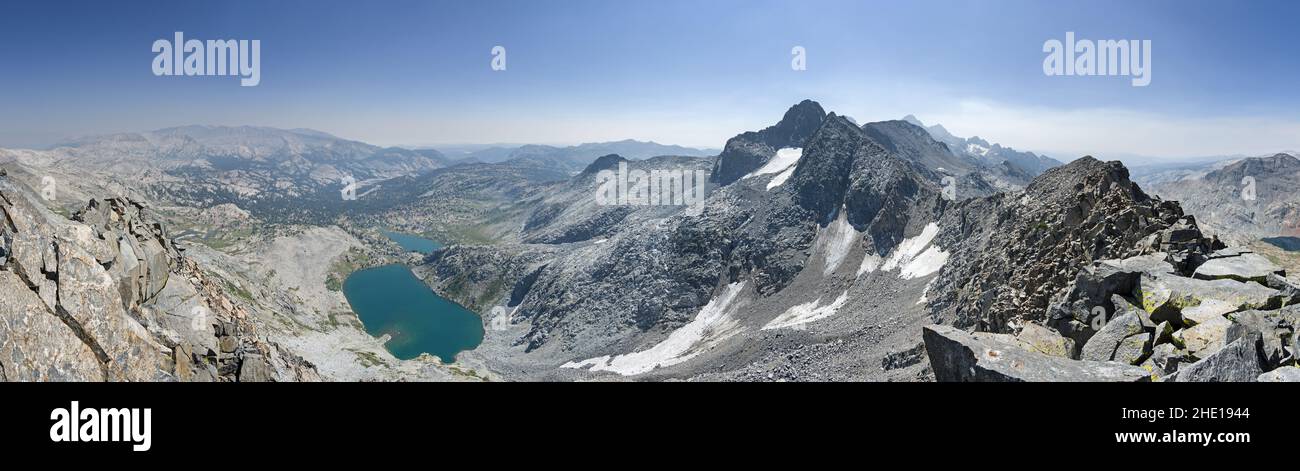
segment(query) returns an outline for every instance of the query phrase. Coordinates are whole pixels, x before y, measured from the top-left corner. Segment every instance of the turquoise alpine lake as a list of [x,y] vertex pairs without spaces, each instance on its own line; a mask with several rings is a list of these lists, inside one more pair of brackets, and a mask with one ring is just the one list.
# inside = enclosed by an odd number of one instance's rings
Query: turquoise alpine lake
[[1264,242],[1275,246],[1287,251],[1300,251],[1300,237],[1283,236],[1281,237],[1268,237],[1260,239]]
[[384,345],[397,358],[407,360],[426,352],[436,356],[446,363],[454,362],[457,353],[477,347],[483,338],[484,332],[481,318],[475,313],[435,293],[404,265],[386,265],[354,272],[343,283],[343,293],[364,325],[367,332],[377,337],[387,334],[391,339]]
[[382,234],[396,243],[405,250],[417,252],[424,254],[429,254],[442,247],[441,245],[432,240],[413,235],[388,231],[382,231]]

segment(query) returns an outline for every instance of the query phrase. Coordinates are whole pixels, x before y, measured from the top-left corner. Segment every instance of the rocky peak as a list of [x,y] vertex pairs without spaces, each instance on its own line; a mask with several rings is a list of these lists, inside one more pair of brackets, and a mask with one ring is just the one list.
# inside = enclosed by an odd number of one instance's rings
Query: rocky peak
[[916,140],[932,142],[936,145],[947,147],[937,141],[922,127],[904,120],[892,120],[886,121],[869,123],[862,126],[864,130],[870,134],[874,132],[880,133],[887,132],[896,135],[906,135]]
[[1064,206],[1073,204],[1082,208],[1093,205],[1096,200],[1112,194],[1117,198],[1137,202],[1145,202],[1152,199],[1130,180],[1127,168],[1119,161],[1103,162],[1089,156],[1084,156],[1068,164],[1050,169],[1032,181],[1025,189],[1025,196],[1047,205]]
[[940,124],[937,124],[927,127],[927,130],[937,139],[941,141],[948,142],[952,139],[954,141],[958,139],[948,131],[945,127]]
[[779,149],[789,147],[804,147],[805,143],[820,126],[826,117],[826,113],[818,103],[810,100],[805,100],[789,108],[778,123],[761,131],[744,133],[729,139],[713,168],[710,181],[722,185],[726,185],[761,167],[771,159]]
[[804,100],[789,109],[777,124],[763,131],[766,142],[772,147],[801,147],[801,143],[809,138],[821,125],[827,114],[818,102],[810,100]]
[[793,188],[796,204],[829,221],[842,208],[846,213],[848,222],[856,227],[865,228],[871,241],[870,247],[879,253],[886,253],[901,239],[908,223],[917,215],[926,220],[929,207],[917,208],[937,201],[938,190],[932,182],[938,178],[923,166],[888,150],[851,122],[832,113],[810,140],[789,184]]
[[1187,267],[1194,265],[1201,247],[1211,243],[1202,237],[1193,219],[1186,217],[1177,203],[1151,198],[1129,179],[1128,171],[1120,162],[1102,162],[1088,156],[1052,169],[1037,177],[1022,193],[988,198],[969,202],[944,215],[944,226],[958,227],[954,253],[958,254],[939,278],[931,292],[940,294],[929,304],[936,318],[987,331],[1006,332],[1027,321],[1041,321],[1046,318],[1052,299],[1064,291],[1082,267],[1099,260],[1129,257],[1164,249],[1175,251],[1171,259],[1181,258]]
[[871,154],[882,154],[886,151],[876,143],[867,138],[864,132],[851,122],[831,112],[822,125],[809,139],[789,184],[795,189],[796,199],[801,206],[827,217],[843,204],[852,171],[860,149],[864,146],[871,147],[864,152]]

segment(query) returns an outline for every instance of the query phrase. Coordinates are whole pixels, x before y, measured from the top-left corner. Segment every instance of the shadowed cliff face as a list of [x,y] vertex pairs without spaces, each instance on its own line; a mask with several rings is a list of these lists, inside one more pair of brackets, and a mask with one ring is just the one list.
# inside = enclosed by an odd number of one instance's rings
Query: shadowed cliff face
[[32,194],[0,177],[0,236],[4,248],[0,255],[0,284],[7,296],[0,304],[0,363],[6,380],[87,381],[258,381],[318,379],[314,367],[260,337],[248,316],[194,262],[180,254],[142,205],[125,199],[95,200],[68,220],[34,203]]

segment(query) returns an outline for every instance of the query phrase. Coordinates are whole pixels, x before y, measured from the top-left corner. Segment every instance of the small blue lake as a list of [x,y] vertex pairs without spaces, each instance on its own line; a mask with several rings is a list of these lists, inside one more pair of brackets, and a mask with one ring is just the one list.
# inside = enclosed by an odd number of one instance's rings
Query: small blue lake
[[429,254],[441,248],[441,244],[429,239],[413,235],[388,231],[382,231],[382,234],[399,245],[405,250],[425,254]]
[[1280,248],[1286,251],[1300,251],[1300,238],[1287,236],[1280,237],[1267,237],[1260,240]]
[[436,356],[446,363],[454,362],[457,353],[477,347],[483,339],[484,331],[481,318],[475,313],[436,294],[404,265],[387,265],[353,272],[343,283],[343,291],[348,301],[363,323],[368,333],[377,337],[387,334],[392,338],[384,345],[398,359],[412,359],[426,352]]

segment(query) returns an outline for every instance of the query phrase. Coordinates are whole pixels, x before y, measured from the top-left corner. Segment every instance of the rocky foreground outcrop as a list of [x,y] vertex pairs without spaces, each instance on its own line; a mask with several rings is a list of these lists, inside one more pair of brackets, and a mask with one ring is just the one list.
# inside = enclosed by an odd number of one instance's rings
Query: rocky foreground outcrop
[[[1143,380],[1193,382],[1300,381],[1296,366],[1297,342],[1295,327],[1300,314],[1300,288],[1286,279],[1284,271],[1260,257],[1240,249],[1221,249],[1198,256],[1174,255],[1158,251],[1129,258],[1097,261],[1079,272],[1072,283],[1055,298],[1043,323],[1030,321],[1016,334],[969,333],[949,326],[928,326],[923,333],[926,347],[936,379],[943,381],[1121,381]],[[1169,248],[1170,239],[1212,245],[1192,226],[1179,226],[1138,244],[1139,249]]]
[[223,287],[178,250],[141,204],[124,199],[94,200],[68,220],[38,204],[29,191],[0,177],[0,293],[0,381],[283,381],[319,379],[315,367],[260,336],[248,313],[227,296]]
[[1069,358],[1042,353],[1030,343],[1011,335],[979,332],[969,333],[950,326],[925,326],[923,336],[937,381],[963,381],[1019,382],[1038,381],[1072,382],[1077,381],[1119,381],[1134,382],[1149,381],[1150,375],[1141,368],[1116,362],[1076,361]]
[[1190,266],[1204,261],[1206,253],[1219,245],[1201,237],[1194,218],[1185,215],[1177,203],[1150,197],[1129,179],[1128,171],[1120,162],[1104,162],[1085,156],[1066,165],[1052,169],[1035,179],[1024,191],[965,201],[944,215],[941,226],[954,229],[942,236],[956,255],[935,282],[929,307],[936,321],[983,331],[1010,333],[1026,322],[1045,322],[1054,297],[1067,288],[1079,271],[1095,261],[1124,258],[1162,250],[1178,269],[1190,275]]

